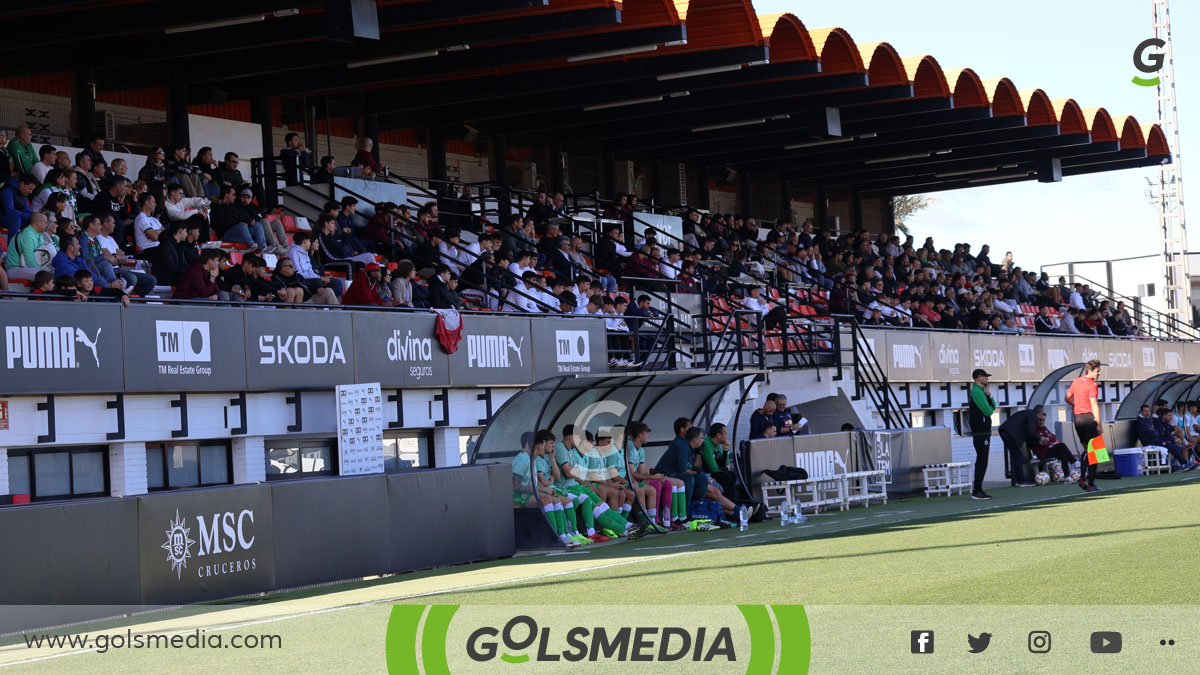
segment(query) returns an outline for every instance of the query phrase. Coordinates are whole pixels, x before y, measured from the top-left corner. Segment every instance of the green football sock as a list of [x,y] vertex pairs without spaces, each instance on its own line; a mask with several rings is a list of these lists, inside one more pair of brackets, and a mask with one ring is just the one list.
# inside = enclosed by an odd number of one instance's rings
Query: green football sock
[[562,514],[565,530],[568,535],[574,535],[578,534],[577,524],[575,518],[574,508],[559,504],[557,507],[558,512]]
[[627,521],[614,511],[610,509],[605,509],[602,513],[594,514],[594,522],[602,528],[611,530],[618,533],[623,533],[627,526]]
[[554,508],[554,505],[547,505],[543,508],[551,525],[556,535],[565,535],[565,530],[564,523],[561,512]]

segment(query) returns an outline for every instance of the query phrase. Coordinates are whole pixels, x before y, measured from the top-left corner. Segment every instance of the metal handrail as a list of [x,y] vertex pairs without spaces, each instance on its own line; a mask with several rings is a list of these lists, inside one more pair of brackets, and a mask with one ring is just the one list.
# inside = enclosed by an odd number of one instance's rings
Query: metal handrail
[[[1139,315],[1146,318],[1162,332],[1168,335],[1180,334],[1185,335],[1185,339],[1195,340],[1200,339],[1200,335],[1193,326],[1184,322],[1173,316],[1164,314],[1146,306],[1137,298],[1132,298],[1116,292],[1105,286],[1080,274],[1073,273],[1063,275],[1073,280],[1078,279],[1100,292],[1100,296],[1107,295],[1104,299],[1114,303],[1121,302],[1132,307],[1136,322]],[[1168,327],[1163,329],[1164,324]]]
[[884,419],[889,428],[910,428],[911,424],[907,416],[902,413],[903,409],[893,392],[886,376],[874,355],[864,348],[866,337],[855,317],[847,315],[835,315],[838,320],[850,326],[853,345],[853,363],[856,389],[860,399],[863,389],[867,391],[873,403]]

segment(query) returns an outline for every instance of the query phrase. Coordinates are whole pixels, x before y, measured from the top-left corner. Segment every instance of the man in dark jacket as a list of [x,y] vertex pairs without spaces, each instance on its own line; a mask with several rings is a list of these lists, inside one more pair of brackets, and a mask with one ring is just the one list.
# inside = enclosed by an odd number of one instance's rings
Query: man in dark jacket
[[188,270],[189,264],[185,256],[182,244],[187,235],[187,221],[177,221],[171,223],[166,236],[160,245],[151,249],[153,257],[153,272],[159,284],[167,286],[175,286]]
[[1040,440],[1038,434],[1038,416],[1042,410],[1042,406],[1038,405],[1031,409],[1021,410],[1012,414],[1000,425],[999,433],[1010,459],[1012,486],[1017,487],[1028,487],[1033,485],[1026,476],[1027,462],[1023,451],[1023,446],[1028,443],[1031,448],[1038,445]]
[[1144,405],[1140,407],[1139,415],[1135,420],[1135,431],[1138,439],[1143,447],[1165,448],[1178,464],[1182,467],[1182,471],[1191,471],[1198,466],[1195,462],[1190,460],[1186,448],[1170,440],[1165,432],[1170,430],[1162,420],[1162,410],[1165,410],[1169,415],[1169,409],[1164,408],[1160,410],[1160,415],[1152,416],[1150,405]]
[[991,426],[991,417],[997,404],[988,391],[990,374],[984,370],[976,368],[972,373],[973,383],[970,388],[968,399],[968,421],[973,440],[973,444],[977,454],[974,471],[972,499],[981,500],[992,499],[983,490],[983,480],[987,470],[990,450]]
[[429,287],[428,302],[430,307],[436,309],[454,309],[455,305],[448,286],[452,272],[448,265],[439,262],[435,268],[435,275],[429,279]]
[[776,401],[768,399],[762,409],[753,411],[750,420],[750,434],[749,438],[752,440],[767,437],[766,428],[775,426]]
[[219,291],[215,281],[216,275],[225,254],[219,249],[205,249],[201,254],[199,260],[191,266],[175,286],[172,299],[219,299]]
[[687,504],[700,499],[705,495],[709,477],[696,469],[696,450],[703,442],[703,432],[699,429],[692,430],[690,419],[681,417],[674,420],[673,427],[676,434],[665,453],[659,459],[654,471],[684,482]]

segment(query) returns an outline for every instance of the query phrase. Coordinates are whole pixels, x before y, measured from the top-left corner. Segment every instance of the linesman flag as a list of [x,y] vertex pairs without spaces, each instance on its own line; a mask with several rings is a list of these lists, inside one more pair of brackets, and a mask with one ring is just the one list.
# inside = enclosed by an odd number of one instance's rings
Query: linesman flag
[[1109,454],[1103,439],[1100,435],[1088,441],[1088,463],[1093,465],[1110,461]]

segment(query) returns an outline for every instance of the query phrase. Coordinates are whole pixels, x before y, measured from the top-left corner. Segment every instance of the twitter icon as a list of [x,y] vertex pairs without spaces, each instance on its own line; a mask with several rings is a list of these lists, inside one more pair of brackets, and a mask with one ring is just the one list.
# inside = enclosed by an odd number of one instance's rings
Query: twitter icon
[[992,634],[984,632],[977,637],[968,634],[969,652],[972,653],[980,653],[985,651],[990,644]]

